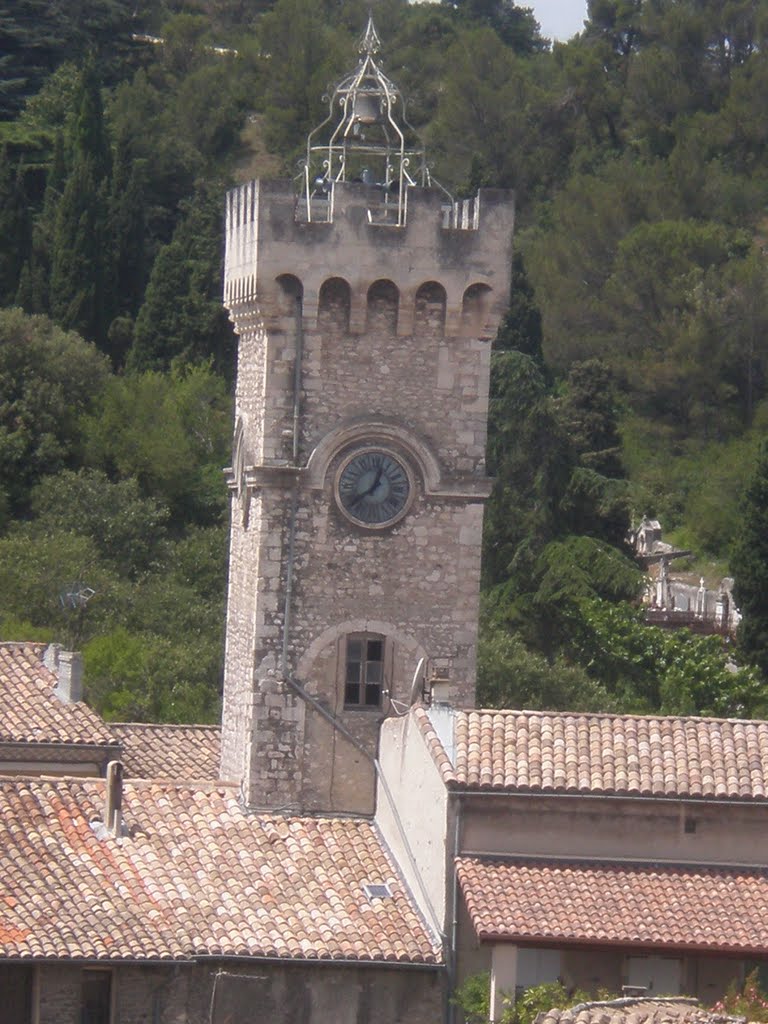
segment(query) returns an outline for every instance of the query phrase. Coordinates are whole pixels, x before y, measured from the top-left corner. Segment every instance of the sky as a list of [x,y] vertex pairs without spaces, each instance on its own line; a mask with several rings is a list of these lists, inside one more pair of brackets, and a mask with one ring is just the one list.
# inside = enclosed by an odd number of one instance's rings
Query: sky
[[586,16],[586,0],[517,0],[518,6],[528,6],[532,8],[541,28],[541,32],[544,37],[565,41],[583,28],[583,21]]

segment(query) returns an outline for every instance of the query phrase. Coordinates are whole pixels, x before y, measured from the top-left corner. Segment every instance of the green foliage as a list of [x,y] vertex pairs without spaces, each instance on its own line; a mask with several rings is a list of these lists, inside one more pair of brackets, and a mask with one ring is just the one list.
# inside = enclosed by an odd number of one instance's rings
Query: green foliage
[[131,578],[157,567],[166,550],[168,511],[153,498],[141,496],[136,479],[129,478],[112,483],[103,472],[82,469],[76,472],[69,470],[43,478],[32,492],[31,501],[35,531],[53,534],[60,532],[82,535],[93,542],[101,560],[124,578]]
[[193,722],[214,721],[218,712],[217,695],[209,683],[210,673],[218,668],[217,659],[206,646],[195,642],[179,642],[149,633],[133,634],[119,627],[112,633],[95,638],[83,648],[87,701],[109,720]]
[[745,1019],[749,1021],[762,1022],[768,1021],[768,996],[760,982],[760,969],[756,968],[746,976],[743,986],[734,981],[729,986],[723,998],[713,1005],[712,1012]]
[[43,475],[57,472],[75,462],[81,445],[83,416],[98,400],[107,378],[108,370],[104,357],[91,345],[75,334],[61,330],[45,317],[27,317],[19,309],[0,311],[0,491],[5,494],[11,511],[17,514],[26,508],[30,489]]
[[736,579],[734,596],[743,616],[739,631],[740,646],[749,661],[759,667],[764,677],[768,679],[768,443],[764,443],[758,455],[753,474],[744,494],[739,531],[735,541],[731,562]]
[[618,703],[601,683],[589,677],[584,669],[559,658],[551,662],[541,655],[531,652],[520,637],[492,621],[483,621],[478,652],[477,698],[479,706],[494,708],[523,708],[537,710],[609,711],[620,710]]
[[27,197],[24,191],[22,165],[15,167],[11,163],[6,146],[0,149],[0,306],[11,305],[15,297],[23,264],[28,255],[31,241],[31,228],[29,220]]
[[186,215],[177,228],[172,241],[160,251],[152,270],[143,304],[136,320],[134,341],[128,361],[129,368],[136,370],[167,370],[174,360],[193,362],[210,359],[220,373],[231,374],[234,366],[234,333],[220,301],[220,242],[221,222],[218,196],[197,194],[194,201],[186,206]]
[[[559,981],[534,986],[524,991],[515,1001],[509,1000],[500,1018],[501,1024],[533,1024],[539,1013],[544,1013],[552,1009],[570,1007],[589,999],[589,994],[582,990],[568,991]],[[487,972],[468,977],[456,990],[453,1000],[463,1013],[466,1024],[487,1024],[490,1012],[490,977]]]
[[573,634],[573,654],[593,678],[599,679],[625,708],[638,713],[657,712],[663,714],[700,714],[721,717],[760,717],[768,711],[768,694],[758,674],[749,668],[738,668],[731,662],[728,650],[718,636],[696,636],[685,630],[667,630],[643,624],[641,611],[626,604],[593,601],[583,604],[580,632]]
[[[58,639],[76,649],[99,630],[121,608],[127,597],[125,586],[101,561],[96,546],[89,537],[66,531],[47,532],[36,529],[35,524],[21,523],[0,539],[0,588],[3,594],[4,613],[29,620],[35,628],[53,629]],[[66,599],[66,592],[88,588],[96,593],[84,607],[72,608]]]
[[121,74],[132,29],[131,18],[133,5],[126,0],[82,0],[76,5],[52,5],[42,0],[7,0],[0,5],[0,68],[0,118],[8,118],[18,112],[26,98],[35,94],[52,72],[63,62],[81,59],[89,52],[97,52],[102,65],[111,76]]
[[226,491],[220,470],[230,453],[231,407],[224,382],[205,366],[178,369],[167,375],[154,372],[110,378],[103,392],[95,414],[87,419],[86,459],[88,464],[120,479],[134,478],[144,495],[155,497],[168,507],[174,520],[182,522],[212,523],[220,520],[225,508]]
[[324,118],[322,98],[328,84],[348,65],[349,39],[332,26],[324,15],[323,5],[302,0],[277,0],[272,9],[260,21],[260,38],[263,51],[269,55],[268,73],[265,83],[263,101],[267,122],[267,139],[269,146],[287,156],[302,145],[308,131]]
[[[741,518],[738,500],[768,429],[768,273],[764,256],[768,178],[766,3],[590,0],[584,33],[548,51],[529,10],[503,0],[460,0],[430,6],[383,0],[375,10],[387,69],[409,99],[408,116],[425,135],[437,177],[462,192],[509,183],[517,193],[518,221],[510,309],[493,351],[488,466],[497,483],[486,514],[484,584],[490,589],[481,657],[483,691],[491,701],[756,714],[763,705],[755,674],[727,671],[722,650],[695,637],[648,634],[620,601],[636,594],[638,576],[623,553],[629,514],[654,513],[698,550],[727,559]],[[255,114],[275,155],[291,172],[307,131],[323,117],[326,85],[351,66],[366,7],[290,0],[135,3],[86,0],[70,10],[33,0],[0,1],[0,118],[7,150],[0,159],[0,299],[77,329],[109,356],[116,378],[93,348],[47,321],[0,313],[0,516],[8,597],[3,621],[115,639],[92,682],[102,706],[143,715],[209,714],[218,684],[225,497],[219,468],[228,461],[234,337],[220,305],[221,197],[233,167],[253,164],[243,118]],[[748,500],[733,569],[746,580],[744,644],[758,664],[768,631],[759,625],[764,524]],[[98,593],[76,624],[16,571],[26,556],[41,582],[94,574]],[[162,46],[129,42],[129,31],[162,34]],[[173,658],[187,667],[188,690],[171,676]],[[154,686],[141,643],[163,667]]]

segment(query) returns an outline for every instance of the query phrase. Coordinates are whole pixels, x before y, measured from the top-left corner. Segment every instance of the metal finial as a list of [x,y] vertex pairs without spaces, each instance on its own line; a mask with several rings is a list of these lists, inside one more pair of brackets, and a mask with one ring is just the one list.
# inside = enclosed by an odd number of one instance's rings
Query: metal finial
[[370,11],[366,29],[358,44],[358,51],[362,54],[371,55],[379,52],[381,48],[381,42],[375,27],[373,20],[372,14]]

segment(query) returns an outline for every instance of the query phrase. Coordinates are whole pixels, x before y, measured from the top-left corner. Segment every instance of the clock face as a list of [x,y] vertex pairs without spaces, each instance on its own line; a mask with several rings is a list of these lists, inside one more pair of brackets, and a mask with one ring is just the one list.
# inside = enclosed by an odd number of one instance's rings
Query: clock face
[[374,528],[390,526],[405,514],[411,491],[411,482],[409,474],[404,465],[390,453],[377,449],[367,449],[353,454],[343,463],[339,472],[336,485],[337,499],[342,510],[348,518],[359,524]]

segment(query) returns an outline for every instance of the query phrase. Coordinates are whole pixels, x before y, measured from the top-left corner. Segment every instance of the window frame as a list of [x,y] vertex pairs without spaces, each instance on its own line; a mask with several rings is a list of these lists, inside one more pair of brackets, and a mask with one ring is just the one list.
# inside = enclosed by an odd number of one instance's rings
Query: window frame
[[[346,634],[342,639],[340,663],[341,667],[341,693],[343,710],[353,712],[376,712],[382,710],[384,703],[384,693],[388,688],[386,681],[388,677],[389,645],[385,636],[379,633],[363,631]],[[380,644],[380,658],[370,658],[369,644]],[[376,680],[369,680],[369,667],[378,664],[380,678]],[[369,687],[378,687],[376,703],[370,703],[367,699]],[[351,644],[361,644],[360,657],[350,658],[350,648]],[[350,679],[350,665],[359,665],[359,670],[356,679]],[[350,687],[356,687],[358,700],[354,701],[349,699]]]

